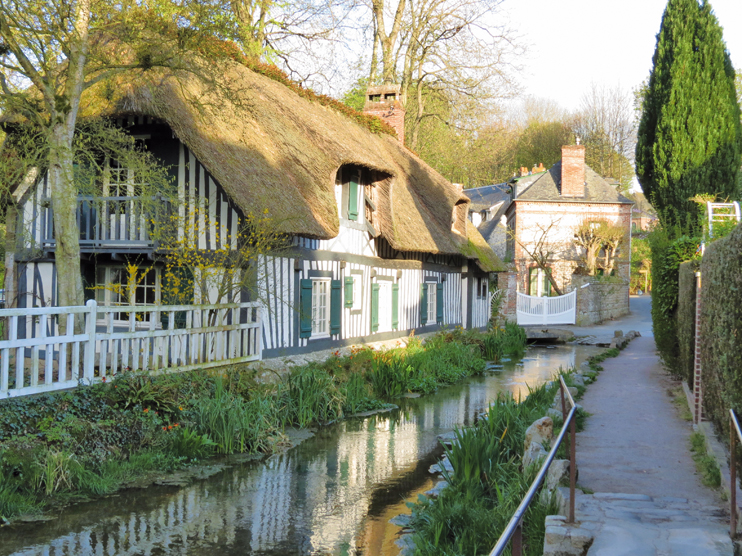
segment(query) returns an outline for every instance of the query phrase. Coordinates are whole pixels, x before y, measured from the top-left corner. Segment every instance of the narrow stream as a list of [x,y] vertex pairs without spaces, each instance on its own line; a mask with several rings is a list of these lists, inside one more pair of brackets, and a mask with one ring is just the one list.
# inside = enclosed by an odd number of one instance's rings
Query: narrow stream
[[396,555],[400,551],[394,544],[400,529],[388,521],[398,513],[408,513],[405,503],[434,486],[434,478],[427,470],[442,454],[437,435],[473,421],[503,391],[525,396],[528,385],[534,386],[550,379],[558,368],[576,366],[599,350],[586,346],[530,347],[522,359],[504,362],[502,370],[471,379],[428,396],[402,400],[399,410],[366,418],[351,419],[320,429],[317,434],[297,447],[264,460],[242,464],[185,488],[165,487],[127,490],[117,495],[63,509],[53,521],[16,525],[0,529],[0,555],[78,556],[235,555]]

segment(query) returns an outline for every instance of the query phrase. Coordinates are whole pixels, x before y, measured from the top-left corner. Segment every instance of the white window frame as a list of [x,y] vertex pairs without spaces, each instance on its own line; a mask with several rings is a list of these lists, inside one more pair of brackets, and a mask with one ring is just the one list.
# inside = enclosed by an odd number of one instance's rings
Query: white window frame
[[330,337],[330,318],[331,278],[312,278],[312,332],[310,338],[314,339]]
[[426,282],[427,288],[427,325],[437,324],[437,282]]
[[[114,282],[115,271],[118,271],[127,276],[127,268],[122,265],[107,265],[96,268],[95,285],[95,299],[99,305],[110,307],[117,306],[122,308],[121,312],[109,313],[114,316],[113,323],[117,325],[128,324],[129,319],[126,313],[126,307],[153,307],[161,304],[161,268],[157,267],[148,268],[146,272],[154,272],[154,284],[150,285],[143,281],[135,286],[133,299],[127,299],[129,294],[128,283],[125,291],[120,293],[113,290],[112,286]],[[146,289],[154,289],[154,303],[136,303],[137,290],[143,291],[146,300]],[[149,328],[149,323],[146,318],[141,321],[137,321],[137,327]],[[108,318],[98,319],[102,324],[108,324]],[[158,328],[161,323],[157,323]]]
[[353,303],[351,307],[351,311],[357,311],[361,309],[362,291],[362,275],[354,274],[350,274],[353,281]]

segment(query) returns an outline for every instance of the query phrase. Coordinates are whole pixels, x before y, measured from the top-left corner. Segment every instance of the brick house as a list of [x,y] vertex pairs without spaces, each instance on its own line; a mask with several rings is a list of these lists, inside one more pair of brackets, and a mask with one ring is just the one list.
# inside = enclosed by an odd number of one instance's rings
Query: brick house
[[[517,291],[531,295],[550,295],[554,293],[547,276],[528,253],[537,249],[548,254],[548,267],[563,294],[577,287],[573,282],[573,274],[584,274],[583,265],[584,250],[576,245],[574,239],[576,228],[583,223],[604,221],[624,227],[626,231],[622,254],[617,260],[614,275],[628,283],[630,270],[629,258],[631,221],[633,201],[621,195],[604,179],[585,164],[585,145],[562,146],[562,159],[546,171],[516,178],[511,181],[512,199],[506,213],[508,228],[508,255],[516,267]],[[626,307],[624,312],[628,312],[628,296],[626,296]],[[584,276],[575,282],[583,283]]]

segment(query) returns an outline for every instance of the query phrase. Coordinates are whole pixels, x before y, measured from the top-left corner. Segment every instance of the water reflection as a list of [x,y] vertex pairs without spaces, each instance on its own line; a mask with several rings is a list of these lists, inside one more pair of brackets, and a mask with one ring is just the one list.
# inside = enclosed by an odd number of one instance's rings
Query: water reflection
[[389,518],[405,510],[403,499],[432,487],[432,479],[426,470],[442,452],[435,436],[458,425],[470,424],[501,391],[524,396],[528,387],[550,379],[557,368],[578,364],[595,351],[590,348],[564,346],[555,349],[531,348],[522,360],[506,362],[502,371],[476,378],[433,395],[404,401],[398,411],[363,419],[350,420],[322,429],[314,438],[286,453],[230,469],[214,477],[182,489],[162,487],[128,491],[117,496],[64,509],[57,520],[41,524],[18,525],[0,530],[0,554],[52,556],[189,555],[390,554],[396,553],[393,541],[398,529],[388,523]]

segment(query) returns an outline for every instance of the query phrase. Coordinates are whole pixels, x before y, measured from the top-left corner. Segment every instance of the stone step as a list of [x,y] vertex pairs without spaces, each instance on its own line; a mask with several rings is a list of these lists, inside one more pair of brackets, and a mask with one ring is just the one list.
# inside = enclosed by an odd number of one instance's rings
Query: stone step
[[544,556],[568,555],[585,556],[731,556],[735,554],[733,544],[728,534],[728,516],[722,507],[707,505],[682,498],[654,498],[640,494],[597,493],[592,495],[580,495],[575,498],[575,524],[566,524],[563,517],[554,516],[547,518],[547,541],[544,548]]

